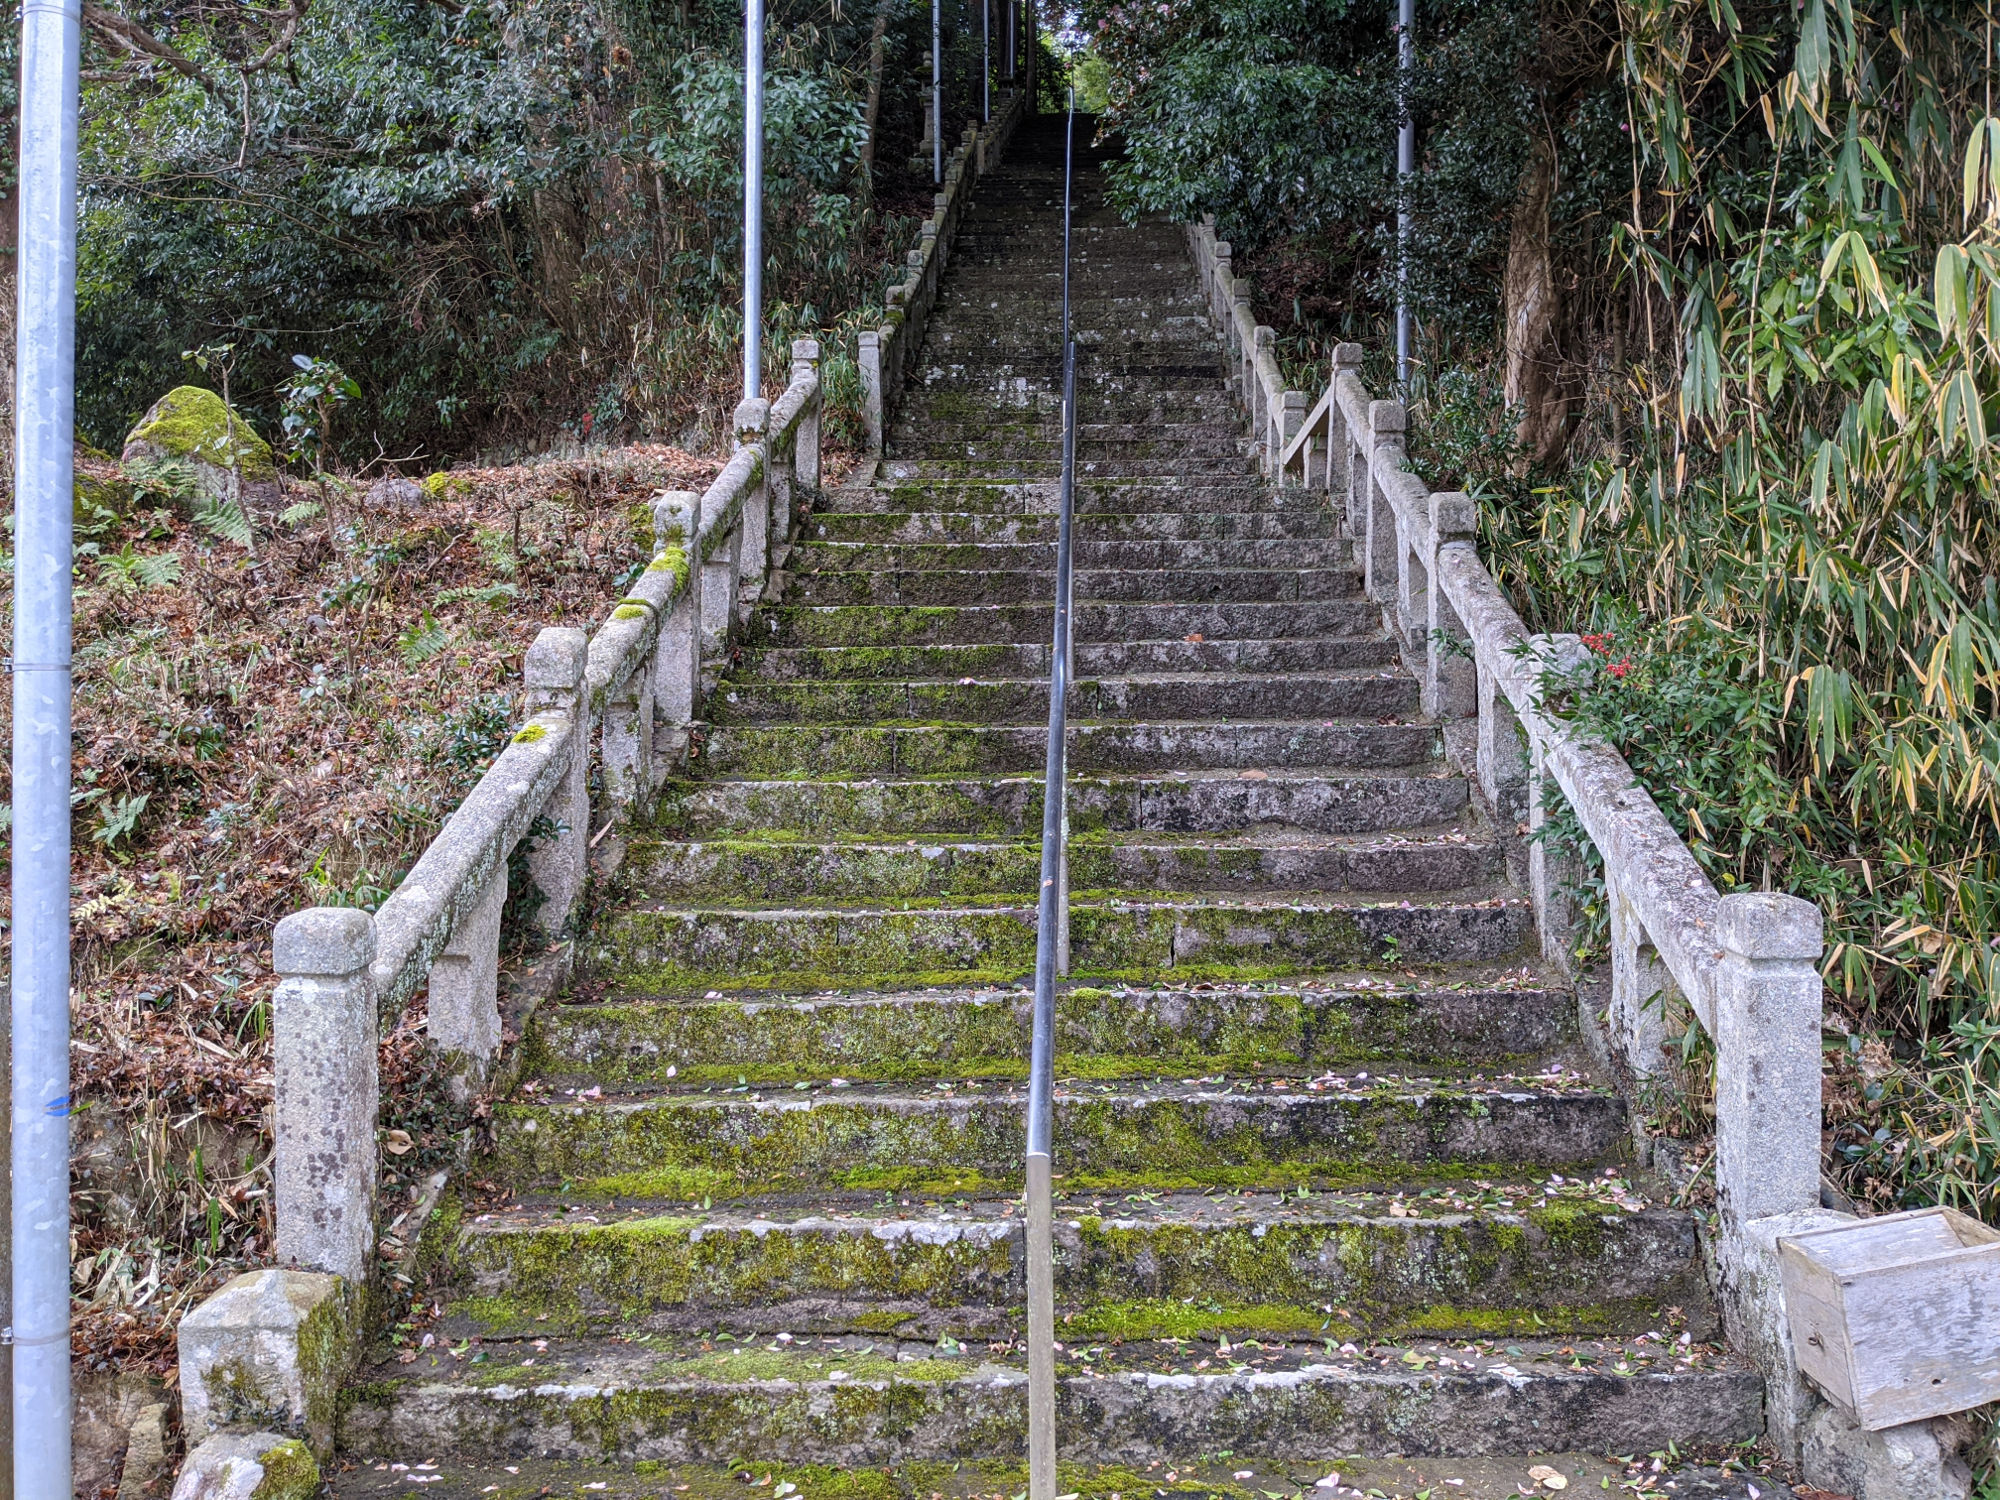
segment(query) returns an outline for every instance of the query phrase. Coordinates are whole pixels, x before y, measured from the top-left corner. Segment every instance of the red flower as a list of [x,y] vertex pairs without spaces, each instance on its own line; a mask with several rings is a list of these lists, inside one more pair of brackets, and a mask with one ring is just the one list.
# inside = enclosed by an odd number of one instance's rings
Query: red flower
[[1631,663],[1628,657],[1610,665],[1607,669],[1612,677],[1619,679],[1624,678],[1631,669]]

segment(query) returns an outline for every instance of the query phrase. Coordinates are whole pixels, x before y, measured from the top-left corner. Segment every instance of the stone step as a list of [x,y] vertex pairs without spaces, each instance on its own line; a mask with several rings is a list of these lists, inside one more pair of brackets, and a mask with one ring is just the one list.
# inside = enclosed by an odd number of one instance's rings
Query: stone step
[[[1244,437],[1246,428],[1240,409],[1232,401],[1211,392],[1179,391],[1135,392],[1109,385],[1079,390],[1078,417],[1080,426],[1094,425],[1109,428],[1143,428],[1152,424],[1185,424],[1218,429],[1214,435]],[[981,430],[1003,421],[1060,426],[1063,416],[1060,390],[1047,390],[1003,380],[988,390],[976,392],[961,387],[945,386],[913,394],[898,409],[896,430],[936,423],[957,423]]]
[[[1490,885],[1504,873],[1499,850],[1456,829],[1425,835],[1327,836],[1285,832],[1204,835],[1110,834],[1072,837],[1069,881],[1073,891],[1140,890],[1258,895],[1279,892],[1449,892]],[[849,839],[819,843],[741,833],[728,838],[633,845],[627,856],[635,885],[660,901],[792,903],[830,896],[849,901],[1015,898],[1031,902],[1040,885],[1040,840],[891,842]]]
[[[1359,669],[1338,672],[1264,674],[1190,673],[1079,679],[1072,683],[1067,698],[1070,714],[1091,721],[1190,719],[1208,716],[1248,719],[1410,717],[1419,710],[1418,684],[1400,671]],[[966,679],[950,681],[841,680],[724,681],[709,699],[709,716],[714,724],[1046,723],[1051,689],[1046,679]]]
[[[1522,1181],[1421,1196],[1353,1192],[1294,1197],[1146,1193],[1111,1201],[1067,1194],[1056,1200],[1055,1293],[1065,1339],[1287,1335],[1340,1342],[1402,1337],[1633,1336],[1666,1326],[1668,1307],[1700,1313],[1707,1300],[1690,1213],[1648,1203],[1625,1179],[1598,1177],[1574,1188]],[[463,1271],[444,1322],[453,1339],[647,1332],[883,1333],[923,1341],[1018,1338],[1026,1293],[1024,1227],[1016,1202],[981,1199],[905,1212],[813,1203],[700,1214],[666,1204],[578,1214],[565,1203],[480,1214],[463,1228],[454,1258]]]
[[[966,982],[971,979],[1008,980],[1034,972],[1037,908],[1026,899],[1014,904],[927,903],[836,905],[802,907],[625,905],[597,921],[586,948],[592,971],[615,982],[668,991],[722,986]],[[1396,967],[1494,961],[1520,955],[1533,933],[1532,909],[1520,897],[1413,893],[1404,901],[1320,895],[1260,898],[1135,892],[1112,897],[1073,897],[1068,918],[1073,971],[1077,976],[1259,978],[1382,964]]]
[[[1060,462],[1063,448],[1060,432],[1011,434],[1006,423],[995,423],[982,435],[971,437],[942,437],[919,425],[900,424],[887,441],[887,450],[895,459],[912,461],[974,459],[1001,464]],[[1239,472],[1244,461],[1245,439],[1233,434],[1220,434],[1176,441],[1098,439],[1077,445],[1078,472],[1088,465],[1150,463],[1154,472]]]
[[[1397,647],[1384,635],[1285,640],[1190,640],[1079,642],[1074,648],[1074,666],[1081,676],[1184,672],[1237,673],[1286,673],[1388,666],[1399,660]],[[874,679],[1046,678],[1051,646],[994,644],[982,645],[760,649],[747,651],[736,673],[744,681],[852,681]]]
[[[897,450],[908,453],[919,445],[976,446],[981,454],[997,457],[1038,456],[1045,448],[1060,452],[1065,430],[1059,417],[1001,407],[980,415],[943,417],[906,410],[891,430],[890,441]],[[1079,423],[1078,452],[1091,457],[1204,452],[1241,456],[1246,441],[1239,422],[1217,420],[1170,420],[1157,422],[1118,420]]]
[[[946,361],[926,361],[914,374],[923,391],[982,396],[1009,385],[1024,393],[1060,391],[1061,369],[1059,361],[1026,353],[1013,358],[969,350]],[[1174,364],[1106,359],[1078,372],[1079,400],[1136,398],[1148,401],[1190,390],[1213,390],[1220,373],[1220,360]],[[1003,470],[991,470],[987,477],[1005,477]]]
[[[1068,761],[1073,772],[1114,772],[1428,767],[1435,763],[1441,750],[1436,727],[1426,723],[1379,724],[1332,721],[1219,722],[1071,723]],[[1045,725],[777,726],[729,725],[707,729],[695,761],[704,774],[748,777],[797,776],[809,770],[821,775],[920,776],[1041,771],[1047,758]]]
[[[362,1461],[538,1459],[713,1464],[821,1464],[844,1470],[924,1460],[940,1464],[1022,1456],[1027,1420],[1025,1357],[850,1336],[842,1341],[701,1348],[697,1341],[580,1340],[492,1347],[478,1365],[439,1349],[369,1369],[342,1409],[337,1439],[345,1452]],[[1515,1453],[1525,1448],[1637,1454],[1676,1446],[1746,1444],[1763,1433],[1762,1380],[1738,1360],[1704,1346],[1696,1359],[1663,1339],[1631,1344],[1556,1340],[1471,1352],[1451,1342],[1331,1353],[1318,1344],[1281,1345],[1201,1371],[1194,1353],[1169,1345],[1090,1346],[1088,1363],[1068,1348],[1058,1369],[1057,1444],[1070,1461],[1136,1464],[1181,1453],[1284,1453],[1325,1466],[1356,1453]]]
[[[1077,568],[1073,575],[1074,598],[1080,602],[1193,603],[1209,601],[1248,602],[1308,601],[1358,597],[1360,578],[1349,565],[1325,567],[1192,567],[1167,569]],[[814,571],[794,575],[784,601],[792,605],[913,605],[952,606],[1052,602],[1055,594],[1055,571],[1021,568],[1004,570],[942,568],[898,571]]]
[[[1229,1456],[1197,1455],[1153,1458],[1140,1465],[1060,1461],[1056,1488],[1077,1500],[1123,1500],[1126,1494],[1193,1500],[1247,1500],[1263,1487],[1288,1497],[1316,1487],[1318,1477],[1338,1477],[1338,1486],[1319,1491],[1324,1500],[1435,1500],[1443,1494],[1462,1500],[1515,1500],[1537,1482],[1530,1469],[1552,1466],[1584,1494],[1604,1484],[1629,1490],[1633,1482],[1677,1500],[1804,1500],[1789,1487],[1759,1470],[1671,1464],[1654,1473],[1648,1456],[1628,1461],[1595,1454],[1518,1452],[1414,1458],[1344,1455],[1333,1465],[1305,1456],[1255,1457],[1228,1449]],[[912,1463],[849,1471],[818,1464],[705,1464],[654,1462],[621,1465],[583,1458],[572,1462],[526,1458],[515,1464],[471,1457],[420,1463],[418,1472],[384,1461],[336,1466],[325,1481],[332,1500],[378,1500],[411,1494],[411,1479],[424,1480],[426,1500],[523,1500],[542,1495],[584,1496],[586,1500],[722,1500],[750,1483],[792,1484],[803,1500],[863,1493],[871,1500],[985,1500],[1028,1492],[1026,1464],[999,1458]]]
[[[816,540],[856,543],[1055,543],[1059,522],[1056,514],[1011,515],[931,511],[868,513],[817,512],[809,519],[803,534]],[[1073,516],[1073,540],[1079,543],[1103,541],[1165,542],[1202,540],[1225,541],[1334,540],[1335,528],[1331,512],[1215,512],[1207,513],[1087,513]],[[1351,562],[1353,542],[1340,538],[1341,558]]]
[[[1373,637],[1382,630],[1382,610],[1374,601],[1356,597],[1282,602],[1155,603],[1082,600],[1076,604],[1072,620],[1078,647],[1122,642],[1298,640]],[[750,638],[783,647],[875,647],[929,645],[1000,645],[1053,640],[1053,598],[1006,605],[960,606],[789,605],[764,608],[750,625]]]
[[[1351,543],[1331,538],[1223,539],[1100,539],[1072,536],[1072,561],[1077,573],[1211,570],[1218,572],[1243,570],[1354,569]],[[871,543],[812,539],[794,546],[788,566],[795,575],[848,572],[1014,571],[1053,574],[1057,559],[1056,542]]]
[[[1327,515],[1331,509],[1324,493],[1300,488],[1273,489],[1248,476],[1192,479],[1163,476],[1148,478],[1078,477],[1074,513],[1204,515],[1219,511]],[[1057,515],[1060,497],[1059,477],[1035,480],[989,480],[970,473],[951,480],[899,481],[849,487],[829,495],[828,511],[859,514],[939,510],[1001,515]]]
[[[1317,1091],[1260,1080],[1236,1087],[1166,1080],[1071,1085],[1056,1091],[1053,1154],[1062,1191],[1089,1192],[1270,1188],[1449,1185],[1531,1173],[1594,1177],[1628,1146],[1625,1105],[1614,1092],[1564,1078],[1326,1081]],[[1024,1095],[1018,1082],[959,1080],[945,1088],[854,1082],[779,1089],[771,1098],[755,1089],[511,1100],[494,1105],[485,1174],[520,1191],[565,1190],[574,1201],[689,1198],[825,1190],[958,1196],[1001,1195],[1018,1187],[1025,1144]]]
[[[1074,774],[1068,782],[1069,815],[1074,836],[1106,831],[1224,833],[1259,827],[1323,834],[1359,834],[1432,827],[1460,818],[1469,800],[1464,779],[1440,772],[1276,771],[1245,777],[1237,772],[1193,773],[1182,770],[1155,775]],[[671,782],[663,790],[657,825],[675,836],[700,838],[748,828],[780,829],[807,836],[1039,836],[1043,815],[1041,766],[1026,774],[930,779],[815,780],[791,773],[772,780],[713,779]]]
[[[1056,459],[978,459],[893,456],[884,460],[881,467],[883,478],[921,482],[979,480],[1022,480],[1052,482],[1060,480],[1060,462]],[[1255,475],[1256,459],[1218,456],[1194,456],[1181,461],[1170,458],[1080,458],[1077,468],[1079,478],[1131,478],[1217,480]]]
[[[1531,1072],[1575,1042],[1576,1001],[1568,992],[1542,987],[1532,969],[1476,966],[1458,972],[1452,988],[1363,974],[1334,976],[1309,986],[1205,984],[1201,989],[1065,986],[1056,1004],[1055,1065],[1063,1078],[1313,1071],[1344,1066],[1502,1067]],[[672,1001],[631,997],[540,1008],[523,1043],[522,1074],[550,1087],[738,1083],[787,1085],[825,1079],[1023,1078],[1026,1070],[1032,985],[1002,989],[903,991]]]

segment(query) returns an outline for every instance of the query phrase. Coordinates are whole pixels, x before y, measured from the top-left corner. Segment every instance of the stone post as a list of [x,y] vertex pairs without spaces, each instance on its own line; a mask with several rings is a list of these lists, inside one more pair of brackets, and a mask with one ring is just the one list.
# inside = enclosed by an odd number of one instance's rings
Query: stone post
[[739,403],[735,413],[734,438],[737,449],[757,449],[759,470],[744,495],[740,516],[741,542],[738,563],[739,618],[746,623],[762,592],[768,575],[771,531],[771,498],[776,462],[767,439],[770,403],[760,397]]
[[[1278,430],[1275,434],[1276,450],[1273,455],[1274,467],[1282,468],[1282,457],[1302,428],[1308,401],[1304,392],[1283,391],[1279,412]],[[1309,483],[1310,457],[1302,464],[1301,483]],[[1283,476],[1281,470],[1278,477],[1282,484]]]
[[1272,394],[1265,384],[1263,367],[1266,359],[1274,359],[1275,330],[1261,325],[1254,328],[1252,351],[1248,364],[1248,387],[1251,409],[1252,433],[1265,450],[1265,469],[1267,473],[1275,473],[1278,455],[1274,442],[1276,419],[1273,409]]
[[700,588],[701,650],[704,657],[717,657],[725,652],[734,629],[734,607],[739,581],[738,561],[742,540],[742,526],[740,520],[725,531],[716,524],[718,516],[708,509],[710,502],[721,505],[725,497],[712,485],[704,496],[700,529],[707,535],[709,551],[702,565]]
[[688,581],[661,621],[659,644],[654,660],[653,702],[656,717],[670,726],[683,727],[693,720],[699,686],[700,650],[700,587],[692,568],[693,547],[699,519],[700,495],[694,491],[663,491],[654,502],[655,556],[677,550],[681,553],[681,567],[688,570]]
[[1715,1040],[1716,1046],[1717,1194],[1726,1229],[1738,1229],[1752,1220],[1817,1208],[1820,1193],[1822,983],[1817,964],[1823,950],[1823,914],[1814,903],[1776,893],[1740,893],[1721,897],[1716,908],[1716,942],[1724,957],[1716,989]]
[[[796,483],[808,499],[817,500],[821,482],[821,448],[825,389],[820,384],[798,421],[794,461]],[[815,339],[796,339],[792,344],[793,380],[797,381],[809,375],[820,376],[821,346]],[[773,511],[773,541],[783,542],[790,539],[795,517],[788,512],[781,520]]]
[[1479,666],[1476,670],[1478,701],[1476,765],[1482,790],[1503,828],[1510,828],[1526,819],[1529,771],[1522,730],[1508,698],[1493,673]]
[[[652,758],[652,732],[655,710],[652,695],[656,672],[651,663],[643,663],[604,700],[601,733],[601,781],[608,814],[624,822],[654,785]],[[621,605],[620,609],[647,610],[645,605]]]
[[1332,357],[1329,382],[1328,445],[1326,483],[1329,496],[1340,514],[1343,509],[1351,513],[1353,491],[1351,450],[1356,435],[1349,434],[1346,417],[1338,395],[1339,382],[1344,375],[1359,373],[1363,353],[1361,345],[1354,343],[1337,344]]
[[882,333],[877,330],[863,330],[857,337],[857,359],[862,389],[863,415],[869,454],[879,457],[883,453],[884,435],[884,418],[882,368]]
[[1364,586],[1368,597],[1386,605],[1394,603],[1398,561],[1395,514],[1379,479],[1382,473],[1402,462],[1405,443],[1406,413],[1402,403],[1376,400],[1369,403],[1370,432],[1367,447],[1367,476],[1362,530],[1356,535],[1363,543]]
[[357,1284],[367,1282],[373,1262],[378,1163],[378,1020],[369,971],[376,949],[373,918],[356,908],[313,908],[282,919],[273,933],[273,963],[280,980],[273,994],[276,1256],[283,1267],[330,1273]]
[[1431,494],[1430,499],[1428,558],[1428,619],[1422,622],[1426,631],[1423,712],[1435,718],[1470,718],[1479,713],[1479,690],[1468,634],[1437,579],[1437,556],[1443,547],[1455,543],[1472,544],[1477,534],[1477,512],[1475,502],[1461,492]]
[[454,930],[445,950],[433,963],[429,971],[427,1029],[433,1043],[447,1061],[447,1089],[456,1102],[464,1102],[482,1085],[501,1044],[501,1021],[498,1005],[499,950],[502,912],[507,892],[507,869],[504,859],[488,880],[475,907]]
[[1214,247],[1214,268],[1209,289],[1211,308],[1218,323],[1224,325],[1226,338],[1230,312],[1233,302],[1233,255],[1231,243],[1226,241],[1216,241]]
[[[1528,886],[1538,922],[1544,957],[1564,975],[1572,974],[1573,911],[1569,889],[1575,885],[1577,873],[1576,854],[1537,835],[1548,820],[1550,804],[1562,796],[1555,779],[1544,767],[1544,745],[1538,737],[1529,734],[1529,773],[1527,778]],[[1575,634],[1530,636],[1533,651],[1548,666],[1558,670],[1571,669],[1588,655]]]
[[567,767],[540,812],[555,828],[535,842],[528,855],[530,878],[538,900],[531,920],[543,941],[552,943],[564,937],[585,884],[590,827],[589,778],[591,734],[590,709],[583,686],[587,652],[587,633],[575,627],[546,627],[540,632],[524,658],[527,713],[558,712],[570,719]]
[[1609,912],[1611,991],[1607,1022],[1612,1038],[1635,1077],[1649,1078],[1663,1071],[1663,1048],[1670,1034],[1667,1011],[1679,991],[1633,906],[1618,873],[1607,864],[1605,872]]

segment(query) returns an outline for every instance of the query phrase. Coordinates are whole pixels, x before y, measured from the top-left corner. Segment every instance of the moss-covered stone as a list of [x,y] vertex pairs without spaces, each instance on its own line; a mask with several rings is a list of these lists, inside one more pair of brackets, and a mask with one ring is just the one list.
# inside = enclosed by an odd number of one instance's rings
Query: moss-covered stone
[[297,1440],[287,1440],[267,1450],[261,1457],[263,1476],[251,1494],[251,1500],[313,1500],[319,1493],[321,1478],[320,1469],[311,1452],[304,1443]]
[[245,481],[263,483],[277,478],[271,448],[240,413],[233,413],[216,393],[199,387],[181,386],[170,391],[153,405],[125,439],[124,458],[129,462],[136,458],[176,459],[227,472],[234,469]]

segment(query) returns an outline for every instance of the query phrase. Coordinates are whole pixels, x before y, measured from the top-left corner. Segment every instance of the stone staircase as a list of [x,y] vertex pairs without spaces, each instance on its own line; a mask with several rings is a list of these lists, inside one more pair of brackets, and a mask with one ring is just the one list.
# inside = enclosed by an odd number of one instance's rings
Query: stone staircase
[[[1127,227],[1102,205],[1099,160],[1084,152],[1075,256],[1080,411],[1072,814],[1073,978],[1059,1002],[1055,1166],[1064,1490],[1287,1494],[1361,1455],[1507,1464],[1531,1454],[1624,1453],[1748,1440],[1762,1430],[1761,1380],[1719,1346],[1691,1219],[1631,1168],[1625,1103],[1590,1072],[1572,993],[1540,976],[1532,917],[1368,601],[1323,497],[1259,478],[1178,230],[1157,221]],[[336,1493],[700,1493],[747,1468],[814,1493],[1011,1494],[1026,1487],[1021,1166],[1059,449],[1061,121],[1031,121],[966,222],[880,475],[830,495],[793,554],[789,592],[754,620],[739,665],[718,688],[692,776],[671,786],[587,946],[587,980],[524,1037],[520,1087],[495,1107],[422,1344],[387,1352],[345,1398]]]

